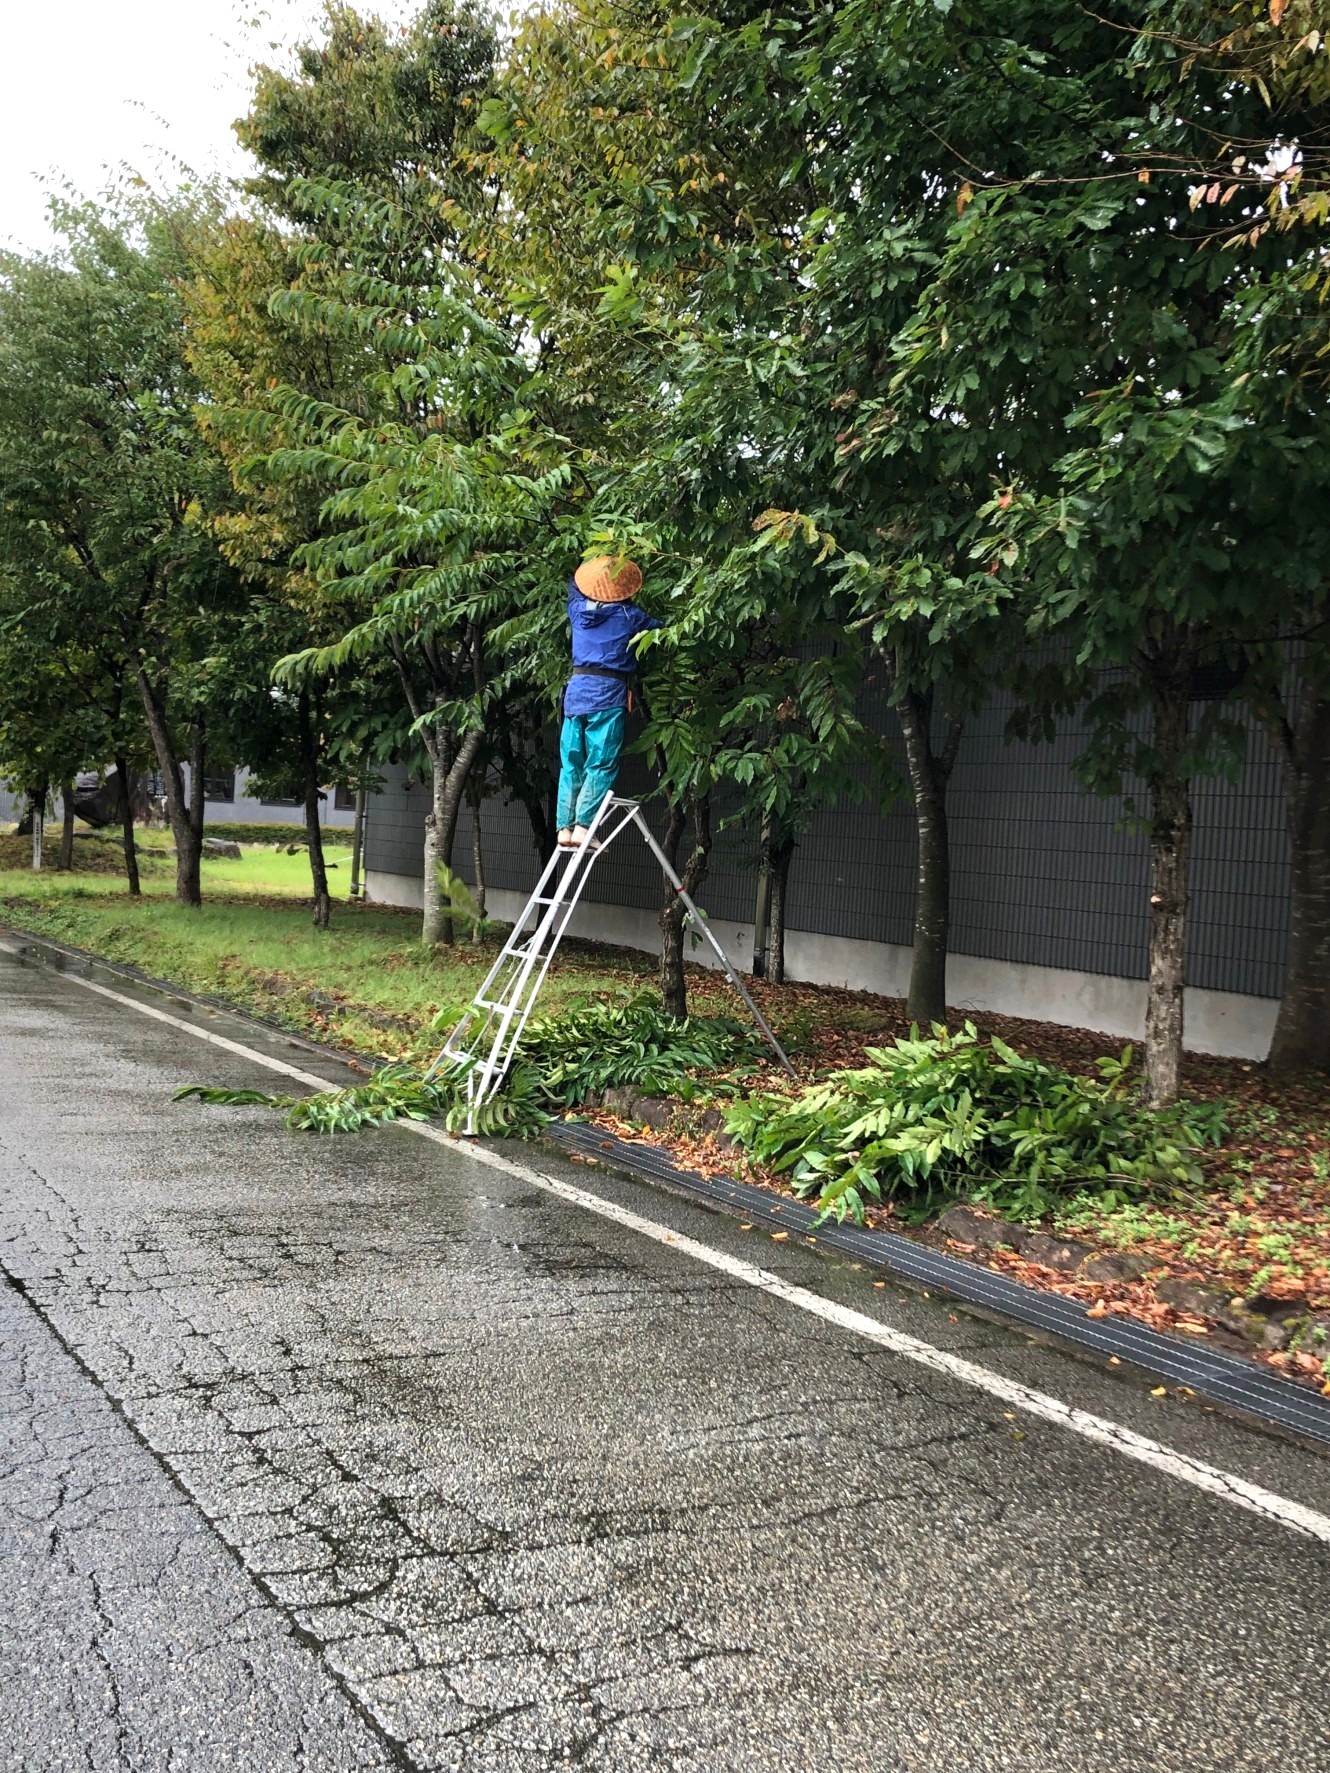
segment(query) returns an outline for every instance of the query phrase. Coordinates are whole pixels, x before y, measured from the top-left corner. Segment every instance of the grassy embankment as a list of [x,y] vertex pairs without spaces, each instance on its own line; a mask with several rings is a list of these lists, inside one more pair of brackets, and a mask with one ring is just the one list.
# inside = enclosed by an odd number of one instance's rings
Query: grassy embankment
[[[85,949],[190,990],[226,999],[249,1011],[372,1056],[416,1057],[434,1044],[429,1025],[439,1013],[466,1005],[493,957],[494,942],[426,951],[419,942],[419,914],[349,902],[349,852],[341,848],[328,854],[334,907],[331,928],[321,933],[310,924],[308,857],[245,844],[241,862],[206,858],[202,865],[204,904],[193,910],[174,901],[174,865],[164,833],[145,833],[141,858],[143,897],[136,901],[126,894],[118,847],[100,834],[78,833],[74,872],[24,867],[29,840],[0,835],[0,923]],[[650,958],[620,957],[603,966],[584,952],[564,957],[542,1000],[542,1007],[559,1008],[611,994],[628,995],[651,976]]]

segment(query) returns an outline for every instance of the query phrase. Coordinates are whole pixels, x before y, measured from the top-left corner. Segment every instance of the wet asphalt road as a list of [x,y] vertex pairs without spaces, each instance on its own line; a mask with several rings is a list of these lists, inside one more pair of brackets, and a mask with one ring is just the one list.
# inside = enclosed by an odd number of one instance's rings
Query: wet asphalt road
[[[32,1770],[461,1768],[473,1773],[797,1770],[801,1773],[1330,1772],[1330,1551],[941,1377],[455,1152],[390,1129],[351,1141],[292,1136],[267,1112],[171,1104],[170,1089],[187,1080],[274,1087],[272,1074],[0,954],[0,1376],[0,1768]],[[527,1160],[926,1337],[1316,1507],[1330,1506],[1330,1461],[1098,1370],[788,1245],[755,1249],[734,1224],[667,1197],[528,1151]]]

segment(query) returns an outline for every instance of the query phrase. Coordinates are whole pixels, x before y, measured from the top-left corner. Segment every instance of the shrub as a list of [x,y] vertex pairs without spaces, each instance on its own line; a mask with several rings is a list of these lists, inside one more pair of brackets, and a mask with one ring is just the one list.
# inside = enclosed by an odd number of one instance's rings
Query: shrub
[[862,1222],[865,1200],[902,1199],[907,1216],[919,1217],[960,1194],[1021,1218],[1041,1217],[1067,1191],[1097,1184],[1124,1199],[1151,1180],[1198,1181],[1194,1149],[1223,1135],[1222,1106],[1189,1104],[1152,1114],[1130,1099],[1131,1050],[1099,1062],[1100,1080],[1078,1077],[1017,1053],[997,1038],[982,1043],[969,1023],[956,1035],[936,1026],[932,1036],[897,1040],[891,1048],[868,1050],[871,1066],[836,1073],[792,1099],[770,1095],[737,1103],[727,1115],[727,1130],[759,1161],[788,1174],[797,1194],[816,1197],[823,1214]]
[[[292,844],[303,845],[308,841],[304,824],[286,823],[206,821],[204,835],[211,838],[229,839],[239,843],[271,846]],[[325,846],[351,846],[353,839],[352,828],[328,825],[320,825],[321,835]]]

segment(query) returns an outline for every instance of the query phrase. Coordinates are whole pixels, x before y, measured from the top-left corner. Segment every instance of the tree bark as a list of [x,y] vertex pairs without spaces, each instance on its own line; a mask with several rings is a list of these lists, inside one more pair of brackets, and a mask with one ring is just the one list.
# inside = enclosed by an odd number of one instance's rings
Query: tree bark
[[1289,933],[1285,983],[1268,1060],[1271,1073],[1282,1078],[1310,1070],[1330,1071],[1330,699],[1315,696],[1306,685],[1295,721],[1279,735],[1283,751],[1291,862]]
[[903,734],[916,821],[918,848],[918,881],[907,1014],[912,1022],[926,1028],[946,1021],[946,973],[949,945],[950,897],[950,861],[946,795],[964,727],[960,718],[949,719],[941,750],[934,748],[931,729],[933,693],[910,690],[903,693],[896,707]]
[[771,870],[764,858],[759,868],[755,908],[752,965],[752,976],[756,979],[765,979],[767,975],[771,921]]
[[65,782],[62,786],[62,830],[58,864],[58,871],[71,871],[73,866],[74,826],[74,786],[72,782]]
[[785,984],[785,956],[786,912],[788,877],[795,846],[794,841],[788,839],[779,845],[773,854],[770,873],[770,899],[767,947],[767,979],[772,985]]
[[[201,776],[195,780],[193,799],[197,806],[197,826],[194,817],[195,806],[186,806],[181,765],[173,750],[161,697],[142,666],[137,666],[136,676],[146,720],[165,788],[168,816],[176,847],[176,897],[182,903],[197,907],[201,903],[200,872],[203,797]],[[197,735],[194,749],[201,754],[201,735]]]
[[753,977],[766,979],[775,984],[783,984],[785,977],[785,905],[788,874],[795,843],[793,839],[781,834],[773,815],[766,815],[763,820],[760,836],[760,871],[754,933]]
[[440,856],[438,840],[441,824],[439,817],[444,769],[441,761],[436,761],[431,751],[431,807],[424,820],[424,872],[422,902],[422,942],[428,946],[438,944],[442,936],[444,919],[438,867]]
[[39,872],[43,870],[43,860],[45,809],[48,789],[45,785],[38,790],[30,791],[30,806],[31,832],[32,842],[31,863],[32,870]]
[[453,942],[452,918],[447,915],[440,888],[438,864],[451,868],[452,850],[467,776],[483,742],[483,732],[474,730],[466,734],[449,763],[441,747],[438,754],[431,750],[432,809],[426,816],[424,910],[422,938],[427,945]]
[[1148,672],[1153,712],[1153,748],[1158,760],[1149,780],[1151,802],[1148,973],[1145,1036],[1145,1105],[1156,1110],[1176,1103],[1180,1091],[1184,1024],[1184,974],[1188,871],[1192,824],[1190,781],[1183,768],[1187,744],[1191,657],[1180,650],[1177,655]]
[[473,896],[477,916],[472,928],[472,946],[480,947],[482,940],[482,926],[486,913],[486,893],[484,871],[481,801],[480,794],[471,796],[472,834]]
[[[678,1021],[685,1019],[688,1013],[683,951],[684,905],[669,877],[664,877],[665,898],[659,921],[662,933],[662,947],[660,969],[660,991],[664,1012]],[[671,865],[680,876],[684,890],[694,896],[707,874],[712,840],[709,796],[700,796],[690,802],[694,831],[693,847],[683,869],[679,870],[677,857],[689,815],[682,806],[672,805],[662,846]]]
[[121,791],[120,804],[128,893],[132,896],[141,896],[141,889],[134,826],[134,811],[132,787],[126,758],[117,752],[115,763]]
[[359,787],[356,793],[349,896],[352,901],[361,898],[361,877],[367,795],[364,787]]
[[317,714],[307,689],[302,689],[298,698],[297,721],[302,765],[304,816],[313,895],[313,924],[319,930],[328,928],[331,907],[327,871],[322,839],[319,775],[320,756]]
[[206,802],[205,793],[206,746],[202,721],[197,721],[190,728],[190,794],[186,817],[191,843],[190,873],[187,884],[190,895],[188,902],[193,905],[201,904],[201,887],[200,878]]

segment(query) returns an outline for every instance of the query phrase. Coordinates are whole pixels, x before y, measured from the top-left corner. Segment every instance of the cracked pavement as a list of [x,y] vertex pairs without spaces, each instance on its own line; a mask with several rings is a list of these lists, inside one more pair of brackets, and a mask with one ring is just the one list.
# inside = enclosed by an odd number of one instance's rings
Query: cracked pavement
[[[1330,1773],[1330,1560],[1320,1547],[940,1377],[454,1151],[391,1129],[347,1140],[289,1135],[274,1114],[169,1101],[184,1081],[272,1087],[271,1073],[0,954],[0,1231],[4,1452],[0,1481],[0,1767],[7,1769],[457,1769],[467,1773],[675,1770],[679,1773],[1052,1773],[1056,1769]],[[887,1292],[797,1247],[761,1256],[806,1286],[842,1289],[921,1336],[1060,1374],[1062,1396],[1108,1382],[1063,1356]],[[1326,1506],[1328,1462],[1212,1418],[1188,1421],[1193,1451]],[[637,1209],[715,1241],[739,1239],[733,1225],[639,1189]],[[541,1153],[528,1161],[587,1185],[587,1174]]]

